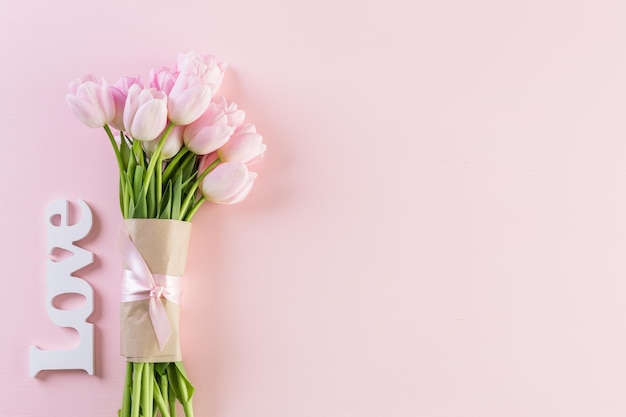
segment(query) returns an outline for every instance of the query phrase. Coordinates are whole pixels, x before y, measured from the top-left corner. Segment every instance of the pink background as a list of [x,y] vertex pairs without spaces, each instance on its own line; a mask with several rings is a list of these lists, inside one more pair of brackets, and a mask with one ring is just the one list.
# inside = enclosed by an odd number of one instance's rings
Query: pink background
[[[197,388],[196,415],[204,417],[472,417],[622,416],[626,414],[626,113],[626,3],[618,1],[425,1],[191,1],[43,1],[0,1],[0,112],[2,204],[3,300],[1,312],[0,416],[115,416],[120,403],[124,363],[118,352],[119,257],[113,247],[120,220],[115,161],[103,131],[87,129],[74,118],[63,100],[70,80],[94,72],[112,81],[123,75],[147,74],[150,68],[170,63],[182,51],[213,53],[230,65],[222,92],[240,105],[262,133],[269,149],[250,197],[238,206],[205,206],[195,220],[184,298],[183,337],[185,360]],[[74,333],[53,327],[45,313],[45,207],[55,198],[85,199],[97,218],[94,232],[79,245],[95,253],[96,264],[78,273],[96,290],[96,377],[80,371],[47,372],[35,379],[28,377],[28,345],[65,349],[77,342]]]

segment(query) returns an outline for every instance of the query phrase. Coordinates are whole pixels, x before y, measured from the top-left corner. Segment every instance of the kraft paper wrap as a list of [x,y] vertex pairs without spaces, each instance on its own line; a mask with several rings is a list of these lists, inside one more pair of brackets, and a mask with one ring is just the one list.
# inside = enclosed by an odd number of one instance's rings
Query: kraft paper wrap
[[[174,220],[150,219],[126,219],[123,228],[135,245],[145,260],[152,273],[180,276],[184,274],[188,247],[191,231],[191,222],[186,222]],[[149,300],[145,300],[121,303],[121,355],[131,362],[176,362],[182,360],[179,339],[179,328],[180,306],[161,297],[166,311],[172,332],[163,350],[160,350],[149,315],[148,308]]]

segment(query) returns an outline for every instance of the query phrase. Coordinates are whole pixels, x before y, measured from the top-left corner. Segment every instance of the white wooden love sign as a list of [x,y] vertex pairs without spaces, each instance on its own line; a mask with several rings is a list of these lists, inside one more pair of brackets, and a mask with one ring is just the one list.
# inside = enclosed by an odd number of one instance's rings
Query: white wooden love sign
[[[80,211],[79,220],[74,224],[69,225],[69,204],[67,200],[59,199],[49,204],[46,210],[47,250],[49,257],[56,248],[71,252],[72,256],[59,260],[48,258],[46,262],[46,284],[47,288],[46,305],[48,317],[56,326],[72,328],[78,332],[80,339],[78,346],[67,350],[45,350],[31,344],[29,354],[30,370],[29,375],[33,377],[43,370],[54,370],[77,369],[84,370],[90,375],[94,375],[94,325],[86,321],[93,312],[93,289],[88,282],[73,274],[77,271],[93,262],[93,253],[73,244],[86,237],[92,229],[92,213],[88,205],[83,200],[77,200]],[[81,307],[73,309],[61,309],[54,305],[55,298],[67,294],[77,294],[84,297],[86,301]]]

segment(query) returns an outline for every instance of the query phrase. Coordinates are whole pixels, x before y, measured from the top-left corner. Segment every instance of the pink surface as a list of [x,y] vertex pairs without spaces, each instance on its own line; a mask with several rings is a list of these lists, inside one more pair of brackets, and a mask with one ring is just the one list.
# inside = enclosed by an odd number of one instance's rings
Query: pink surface
[[[115,416],[120,403],[124,363],[119,355],[118,316],[120,260],[113,246],[120,220],[115,162],[103,132],[86,128],[75,119],[63,100],[71,79],[93,72],[112,80],[171,62],[180,51],[193,50],[215,54],[230,65],[222,91],[246,110],[269,146],[252,194],[239,206],[206,206],[195,218],[183,304],[183,347],[190,376],[197,386],[196,415],[220,417],[475,417],[622,416],[626,414],[626,126],[626,25],[626,4],[615,1],[342,1],[286,2],[282,1],[178,2],[135,0],[45,2],[6,0],[0,3],[0,114],[2,153],[4,302],[0,308],[0,356],[0,416]],[[80,245],[96,253],[96,264],[78,273],[95,288],[96,377],[79,371],[48,372],[35,379],[28,377],[28,345],[35,343],[44,348],[70,348],[77,338],[49,323],[45,311],[45,206],[55,198],[85,199],[97,218],[94,233]]]

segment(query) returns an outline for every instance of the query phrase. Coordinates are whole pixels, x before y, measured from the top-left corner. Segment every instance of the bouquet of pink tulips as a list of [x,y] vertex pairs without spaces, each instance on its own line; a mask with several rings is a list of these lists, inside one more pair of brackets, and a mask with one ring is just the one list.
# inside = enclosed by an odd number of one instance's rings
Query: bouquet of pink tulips
[[[180,277],[184,268],[191,221],[198,208],[207,200],[223,204],[232,204],[242,200],[249,194],[257,174],[248,169],[249,164],[262,160],[266,147],[253,125],[244,123],[245,113],[233,103],[215,95],[223,79],[225,65],[212,56],[192,52],[180,54],[174,66],[152,70],[146,83],[139,77],[124,77],[111,86],[103,79],[89,75],[72,83],[66,99],[73,113],[86,125],[93,128],[103,127],[114,151],[119,170],[119,200],[124,222],[117,245],[125,264],[122,285],[122,353],[128,360],[121,407],[118,414],[123,417],[152,417],[159,414],[164,417],[175,417],[179,401],[187,417],[193,416],[192,399],[194,390],[185,373],[178,341],[178,319],[180,299]],[[120,132],[116,136],[111,128]]]

